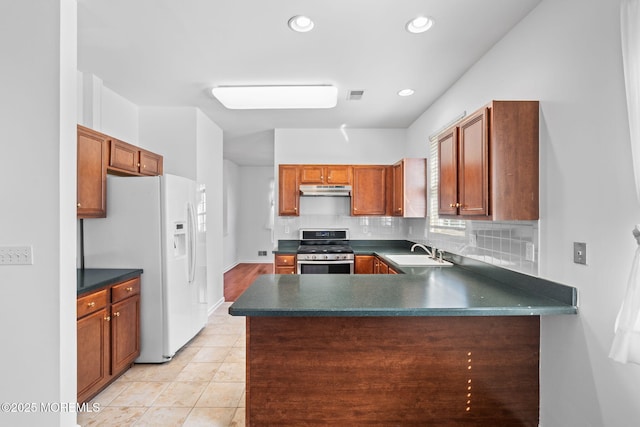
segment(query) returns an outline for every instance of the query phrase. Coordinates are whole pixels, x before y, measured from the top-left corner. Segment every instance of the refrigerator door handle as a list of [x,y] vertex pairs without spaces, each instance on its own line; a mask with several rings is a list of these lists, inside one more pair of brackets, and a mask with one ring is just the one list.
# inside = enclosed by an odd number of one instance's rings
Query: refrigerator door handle
[[195,211],[192,203],[188,202],[187,206],[188,236],[187,234],[188,242],[188,282],[193,283],[195,279],[196,259],[196,226]]

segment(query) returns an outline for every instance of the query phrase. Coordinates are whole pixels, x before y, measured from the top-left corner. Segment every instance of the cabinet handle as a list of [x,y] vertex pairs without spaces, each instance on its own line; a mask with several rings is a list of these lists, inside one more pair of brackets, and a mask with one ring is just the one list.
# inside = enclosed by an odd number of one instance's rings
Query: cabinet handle
[[457,207],[461,207],[461,204],[460,203],[456,203],[455,206],[455,207],[459,208]]
[[111,318],[110,316],[106,316],[105,318],[104,316],[104,320],[108,322],[109,320],[110,322]]
[[120,313],[118,312],[114,312],[113,315],[115,317],[119,317],[120,315]]
[[146,169],[146,165],[142,165],[143,169]]
[[77,207],[81,207],[81,203],[77,203]]
[[128,287],[124,289],[128,292],[132,292],[133,291],[133,287]]
[[139,163],[137,163],[137,167],[140,167],[142,165]]
[[96,303],[92,301],[93,302],[89,302],[87,305],[88,308],[92,308],[95,307]]

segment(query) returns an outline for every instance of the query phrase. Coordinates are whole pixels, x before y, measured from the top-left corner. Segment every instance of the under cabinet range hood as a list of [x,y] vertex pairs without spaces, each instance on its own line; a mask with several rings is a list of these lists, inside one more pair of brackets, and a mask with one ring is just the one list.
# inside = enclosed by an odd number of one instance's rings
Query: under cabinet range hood
[[299,189],[301,196],[338,196],[347,197],[351,195],[351,185],[300,185]]

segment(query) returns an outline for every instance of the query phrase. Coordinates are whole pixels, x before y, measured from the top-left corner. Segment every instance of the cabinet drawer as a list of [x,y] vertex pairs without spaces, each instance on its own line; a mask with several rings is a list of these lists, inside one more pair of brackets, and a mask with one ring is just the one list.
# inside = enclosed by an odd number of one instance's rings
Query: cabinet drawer
[[276,265],[281,266],[294,266],[295,264],[295,255],[278,255],[275,257]]
[[140,293],[140,278],[137,278],[112,286],[111,302],[114,303],[122,300],[129,297]]
[[85,296],[79,297],[77,300],[77,319],[103,308],[107,306],[107,289],[103,289],[103,290],[95,292]]

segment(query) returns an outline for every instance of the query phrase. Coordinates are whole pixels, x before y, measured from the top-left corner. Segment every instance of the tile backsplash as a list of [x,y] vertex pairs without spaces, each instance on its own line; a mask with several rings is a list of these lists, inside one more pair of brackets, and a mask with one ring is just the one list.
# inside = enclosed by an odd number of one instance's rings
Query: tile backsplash
[[353,217],[346,212],[334,213],[316,213],[292,217],[284,217],[276,216],[274,223],[274,240],[298,240],[300,228],[348,228],[352,239],[372,239],[387,240],[404,239],[429,245],[445,251],[472,258],[508,269],[536,276],[538,275],[539,221],[513,221],[507,222],[485,221],[465,221],[465,229],[458,229],[454,232],[430,227],[429,220],[422,218],[414,219],[390,217]]

